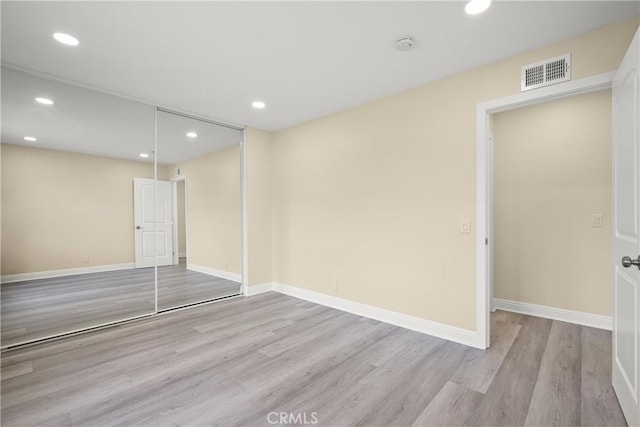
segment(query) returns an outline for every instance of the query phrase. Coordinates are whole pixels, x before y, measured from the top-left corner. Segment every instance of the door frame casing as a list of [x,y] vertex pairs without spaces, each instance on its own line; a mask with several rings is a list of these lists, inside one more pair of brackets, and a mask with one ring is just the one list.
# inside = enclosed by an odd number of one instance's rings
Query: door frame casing
[[492,144],[490,140],[492,136],[489,122],[491,114],[520,108],[567,97],[611,89],[616,71],[612,71],[554,85],[501,98],[479,103],[476,110],[476,267],[476,347],[487,349],[490,345],[490,311],[492,307],[493,287],[490,276],[493,259],[493,228],[492,224],[493,212],[492,206],[493,188],[492,176],[493,169]]
[[174,265],[178,265],[179,261],[178,228],[178,201],[177,186],[179,182],[184,182],[184,204],[185,226],[185,251],[188,258],[188,242],[187,209],[188,211],[187,202],[187,179],[186,175],[176,175],[169,180],[172,182],[173,191],[172,198],[172,210],[173,220],[172,228],[174,253],[173,254],[173,259]]
[[242,138],[240,144],[241,156],[240,160],[241,196],[241,271],[241,294],[247,298],[249,295],[248,286],[249,282],[248,261],[248,215],[247,192],[247,135],[248,129],[246,126],[242,128]]

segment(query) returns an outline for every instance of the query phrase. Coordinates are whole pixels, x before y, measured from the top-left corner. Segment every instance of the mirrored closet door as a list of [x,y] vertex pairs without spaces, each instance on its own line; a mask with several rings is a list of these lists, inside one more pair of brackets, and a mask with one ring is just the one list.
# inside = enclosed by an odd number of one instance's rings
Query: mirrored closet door
[[1,198],[2,276],[1,293],[2,348],[145,315],[155,313],[154,247],[146,242],[154,236],[145,234],[141,228],[154,219],[154,108],[124,99],[2,68]]
[[242,130],[184,115],[157,109],[157,157],[156,210],[157,220],[158,310],[162,311],[240,294],[242,262],[241,155]]

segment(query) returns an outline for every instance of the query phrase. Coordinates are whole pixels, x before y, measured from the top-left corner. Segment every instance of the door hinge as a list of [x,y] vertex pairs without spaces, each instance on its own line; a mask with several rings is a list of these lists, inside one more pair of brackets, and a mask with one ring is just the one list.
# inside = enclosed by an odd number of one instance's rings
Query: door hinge
[[488,245],[488,238],[485,238],[485,245]]

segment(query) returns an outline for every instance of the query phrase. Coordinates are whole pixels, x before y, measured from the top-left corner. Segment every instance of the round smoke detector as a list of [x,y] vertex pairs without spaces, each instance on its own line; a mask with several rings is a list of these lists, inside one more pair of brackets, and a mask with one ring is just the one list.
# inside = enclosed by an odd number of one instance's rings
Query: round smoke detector
[[415,44],[414,40],[410,37],[403,37],[398,40],[397,40],[395,44],[395,48],[400,51],[407,51],[411,49],[414,45]]

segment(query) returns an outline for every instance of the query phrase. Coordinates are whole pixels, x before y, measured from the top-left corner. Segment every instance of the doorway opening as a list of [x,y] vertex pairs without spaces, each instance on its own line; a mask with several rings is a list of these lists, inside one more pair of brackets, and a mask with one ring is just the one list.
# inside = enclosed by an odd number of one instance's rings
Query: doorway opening
[[479,104],[477,108],[477,242],[476,250],[477,295],[477,347],[486,348],[490,347],[490,313],[492,309],[494,272],[493,265],[494,238],[493,233],[493,147],[491,123],[491,115],[558,99],[611,89],[614,73],[605,73],[599,75],[559,84]]
[[489,279],[492,291],[492,308],[604,329],[611,330],[612,287],[610,262],[612,255],[612,135],[611,90],[576,95],[490,115],[492,136],[489,141],[492,157],[490,178],[491,222]]
[[172,179],[173,193],[173,245],[174,249],[173,258],[173,264],[186,266],[188,257],[187,232],[187,205],[186,176],[178,176]]

